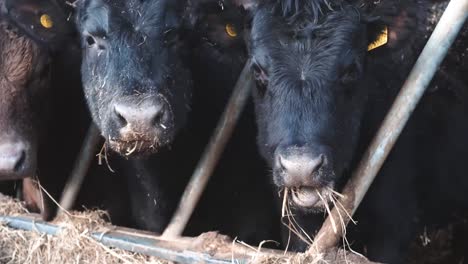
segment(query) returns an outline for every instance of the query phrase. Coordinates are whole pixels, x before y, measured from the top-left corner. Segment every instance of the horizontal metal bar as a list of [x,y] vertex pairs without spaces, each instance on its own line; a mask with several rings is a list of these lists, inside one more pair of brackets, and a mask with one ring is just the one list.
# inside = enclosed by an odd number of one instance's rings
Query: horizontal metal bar
[[[151,233],[125,228],[117,227],[110,231],[94,232],[90,235],[99,242],[106,246],[129,251],[166,260],[184,264],[198,263],[219,264],[237,263],[241,264],[248,263],[250,259],[255,251],[241,247],[233,245],[232,251],[227,252],[215,252],[211,254],[199,251],[191,248],[195,245],[196,238],[179,238],[172,240],[164,240]],[[59,234],[62,228],[56,225],[42,221],[39,215],[33,215],[29,216],[0,216],[0,221],[10,228],[38,232],[44,234],[55,236]],[[281,252],[269,250],[261,251],[260,255],[271,253],[278,254]]]
[[40,216],[38,214],[36,217],[32,216],[31,217],[27,216],[16,217],[4,216],[0,216],[0,222],[6,225],[11,228],[16,229],[31,231],[35,231],[41,233],[55,236],[60,232],[61,228],[55,225],[42,221]]
[[[297,255],[294,253],[270,249],[257,249],[253,247],[232,242],[221,235],[214,233],[207,233],[195,238],[185,237],[180,237],[168,240],[149,232],[126,228],[109,226],[101,231],[92,232],[91,235],[96,241],[108,247],[125,250],[174,262],[185,264],[199,263],[218,264],[244,264],[259,261],[257,262],[262,263],[263,258],[270,258],[277,259],[277,262],[291,262],[290,258]],[[11,228],[32,231],[50,235],[58,235],[64,228],[42,221],[39,215],[32,214],[23,216],[0,216],[0,222]],[[330,255],[326,255],[327,259],[335,259],[337,255],[329,251]],[[363,260],[358,263],[374,263]]]
[[[136,235],[124,234],[118,232],[102,233],[97,232],[92,234],[93,237],[105,245],[138,253],[180,263],[199,263],[222,264],[227,264],[233,261],[230,259],[223,259],[204,253],[183,249],[178,242],[176,243],[159,239],[147,237],[140,237]],[[246,259],[235,259],[236,263],[247,263]]]

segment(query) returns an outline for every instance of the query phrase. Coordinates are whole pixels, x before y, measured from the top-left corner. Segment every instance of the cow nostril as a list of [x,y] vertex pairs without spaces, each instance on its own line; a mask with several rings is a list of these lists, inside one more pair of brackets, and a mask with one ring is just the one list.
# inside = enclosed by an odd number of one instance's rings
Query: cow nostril
[[118,106],[116,106],[114,107],[114,111],[116,118],[116,120],[119,125],[119,126],[124,127],[126,126],[128,122],[121,110],[120,110]]
[[157,111],[152,119],[152,125],[155,126],[162,126],[164,129],[163,118],[165,113],[163,108],[162,108],[158,111]]
[[127,120],[119,113],[117,113],[117,118],[119,122],[122,127],[127,125]]
[[19,158],[14,166],[14,171],[16,171],[17,172],[21,170],[26,160],[26,155],[25,151],[21,151],[20,157]]
[[324,164],[325,160],[325,156],[322,154],[321,153],[318,157],[310,160],[308,166],[309,174],[311,175],[320,171]]
[[324,164],[325,160],[325,157],[322,153],[317,159],[315,167],[313,171],[317,171],[321,169]]
[[285,170],[286,172],[286,168],[284,164],[283,163],[283,157],[280,155],[278,155],[278,161],[279,169],[284,172]]

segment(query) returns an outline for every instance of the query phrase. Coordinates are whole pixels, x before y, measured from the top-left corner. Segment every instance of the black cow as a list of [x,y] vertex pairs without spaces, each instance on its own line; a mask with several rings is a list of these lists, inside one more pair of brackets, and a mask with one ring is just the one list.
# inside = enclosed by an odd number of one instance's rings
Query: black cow
[[[194,1],[187,6],[185,1],[124,1],[88,0],[81,1],[78,7],[78,25],[84,49],[82,72],[86,97],[94,120],[99,127],[109,146],[124,158],[114,157],[111,164],[117,172],[125,175],[129,186],[134,223],[137,227],[161,232],[168,222],[184,188],[196,165],[217,121],[245,60],[245,50],[242,45],[241,32],[237,25],[242,25],[237,9],[231,11],[219,1]],[[246,159],[252,160],[239,171],[238,164],[222,161],[205,197],[187,233],[194,234],[208,230],[217,229],[227,233],[237,235],[238,226],[250,221],[252,229],[238,236],[253,240],[265,229],[272,228],[270,223],[260,225],[255,223],[267,218],[266,212],[263,216],[258,212],[267,211],[268,199],[249,202],[248,198],[269,191],[266,184],[256,184],[258,177],[254,177],[258,169],[255,159],[254,137],[250,136],[252,152],[244,153],[238,146],[227,153],[237,154],[239,161]],[[225,178],[221,171],[230,173]],[[252,210],[243,211],[244,205]]]
[[[310,236],[320,227],[326,206],[331,206],[336,197],[335,190],[339,190],[349,177],[374,134],[417,57],[424,41],[426,8],[425,1],[383,1],[373,2],[326,0],[310,1],[288,0],[238,1],[252,11],[252,17],[248,45],[257,87],[254,93],[258,130],[258,148],[272,170],[273,180],[278,188],[288,195],[288,203],[297,222]],[[401,261],[412,234],[412,218],[417,201],[412,186],[415,175],[414,133],[408,128],[400,139],[370,192],[358,217],[361,240],[372,259],[394,263]],[[291,249],[302,250],[307,246],[297,237],[292,238]]]
[[[79,32],[82,38],[83,53],[82,74],[85,96],[94,121],[97,125],[110,148],[124,157],[130,158],[129,162],[121,161],[116,157],[110,161],[110,166],[118,172],[126,176],[131,194],[131,205],[135,226],[142,228],[161,232],[174,207],[182,188],[174,192],[162,193],[166,189],[171,190],[170,186],[175,184],[172,178],[152,176],[154,168],[178,162],[183,169],[182,161],[167,150],[167,145],[171,144],[178,130],[185,125],[190,102],[192,82],[186,61],[188,50],[186,42],[179,40],[184,37],[182,23],[183,1],[118,1],[88,0],[79,2],[77,10],[77,23]],[[159,160],[150,160],[140,157],[158,152]],[[169,205],[164,203],[175,200]],[[169,173],[161,170],[162,174]],[[167,196],[171,198],[160,199]]]

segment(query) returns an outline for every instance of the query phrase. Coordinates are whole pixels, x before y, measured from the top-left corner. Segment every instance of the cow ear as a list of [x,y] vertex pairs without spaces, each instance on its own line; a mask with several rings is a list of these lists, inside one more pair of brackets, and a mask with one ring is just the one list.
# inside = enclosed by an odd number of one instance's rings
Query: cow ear
[[388,26],[384,25],[378,26],[374,25],[370,25],[372,26],[369,26],[368,35],[368,43],[367,50],[370,51],[380,48],[388,44],[389,39],[388,38]]
[[369,43],[368,50],[375,50],[384,47],[395,50],[413,46],[421,39],[425,38],[420,34],[426,31],[424,24],[429,10],[425,4],[420,1],[400,1],[397,5],[392,1],[386,1],[377,5],[370,15],[368,15],[365,19],[368,25]]
[[67,12],[52,0],[5,0],[5,12],[7,17],[19,28],[26,34],[35,40],[43,44],[53,46],[60,44],[63,40],[71,35],[73,31],[73,26],[72,21],[69,21]]

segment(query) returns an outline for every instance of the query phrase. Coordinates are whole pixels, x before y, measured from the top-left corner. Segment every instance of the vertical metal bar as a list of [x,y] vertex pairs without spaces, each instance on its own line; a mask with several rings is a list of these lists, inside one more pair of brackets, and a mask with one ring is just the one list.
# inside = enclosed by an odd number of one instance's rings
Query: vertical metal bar
[[[353,215],[367,191],[402,131],[409,118],[419,102],[436,71],[449,49],[468,16],[468,0],[451,0],[434,31],[417,61],[377,134],[362,159],[357,169],[343,190],[344,198],[340,200],[344,208]],[[309,251],[314,252],[322,252],[327,249],[334,247],[338,242],[344,231],[340,227],[336,233],[333,231],[331,218],[339,219],[339,214],[345,217],[346,213],[340,208],[335,207],[324,223]],[[350,219],[346,218],[345,223],[346,225]]]
[[100,138],[100,134],[98,129],[94,123],[91,123],[85,138],[81,149],[78,155],[73,169],[68,180],[61,197],[60,204],[63,209],[68,210],[72,209],[72,208],[80,190],[83,182],[95,155],[96,146],[99,142]]
[[242,71],[231,96],[223,114],[205,151],[186,188],[179,205],[170,223],[164,232],[162,237],[176,237],[181,235],[187,224],[192,214],[194,209],[200,198],[209,179],[213,172],[232,133],[246,103],[250,93],[252,84],[253,84],[249,66],[251,62],[247,62]]

